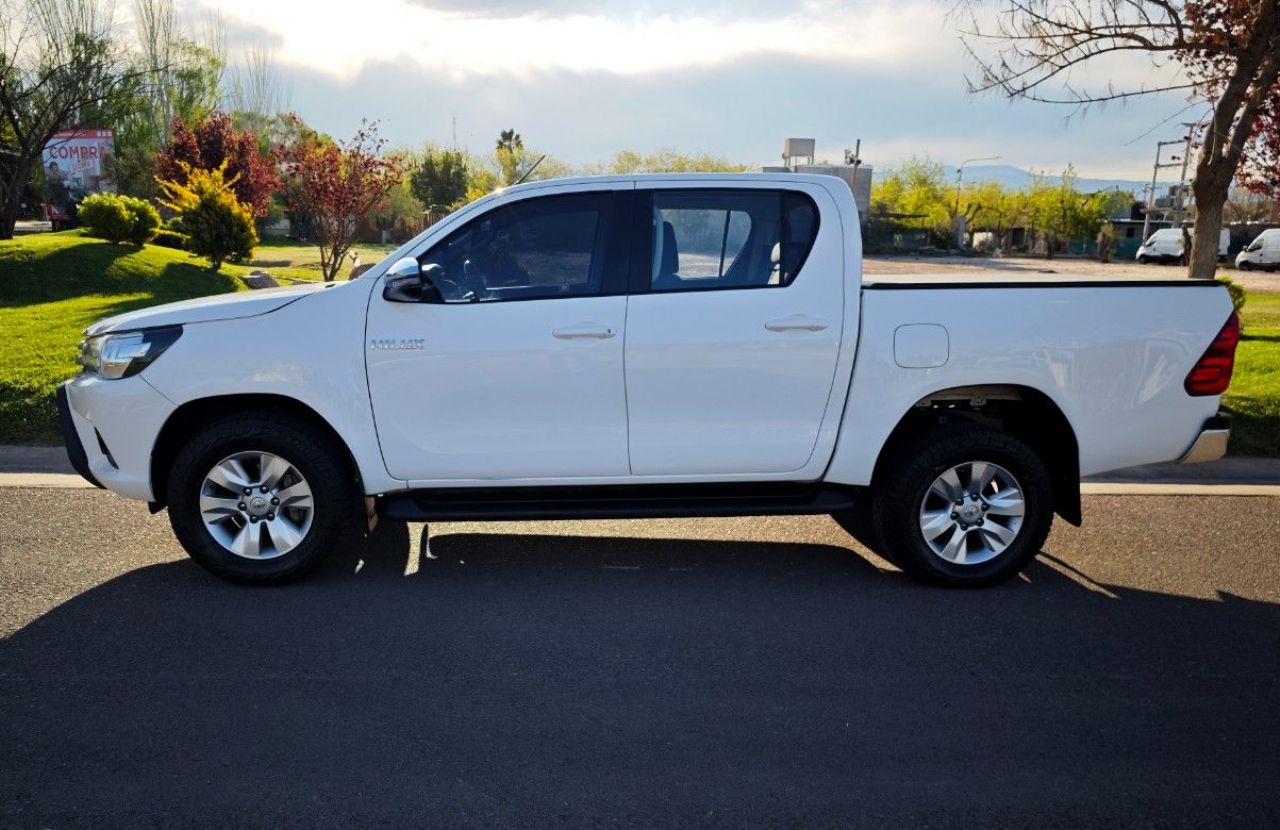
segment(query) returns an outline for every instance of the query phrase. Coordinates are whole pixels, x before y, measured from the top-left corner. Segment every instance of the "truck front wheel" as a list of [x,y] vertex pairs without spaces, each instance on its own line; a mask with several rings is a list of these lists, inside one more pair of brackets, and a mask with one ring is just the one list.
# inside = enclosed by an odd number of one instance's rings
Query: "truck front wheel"
[[222,578],[242,584],[280,584],[291,581],[314,569],[332,550],[356,539],[358,495],[353,477],[337,459],[341,457],[325,436],[304,420],[285,413],[229,415],[198,430],[178,454],[169,481],[167,495],[171,524],[179,541],[196,563]]
[[1051,477],[1038,455],[1025,443],[1010,435],[983,427],[963,426],[926,433],[902,448],[883,475],[874,497],[873,513],[876,529],[889,557],[909,576],[931,584],[980,587],[998,584],[1017,574],[1034,558],[1049,533],[1053,515]]

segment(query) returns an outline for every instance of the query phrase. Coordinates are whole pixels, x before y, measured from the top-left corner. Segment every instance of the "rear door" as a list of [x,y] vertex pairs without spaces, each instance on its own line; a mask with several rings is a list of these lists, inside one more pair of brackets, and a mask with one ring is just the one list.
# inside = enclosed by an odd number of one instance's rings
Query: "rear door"
[[432,302],[406,303],[384,300],[380,287],[371,299],[367,330],[367,372],[379,439],[388,471],[397,478],[426,483],[472,480],[533,479],[628,475],[623,369],[631,189],[625,191],[575,192],[522,198],[493,208],[467,222],[418,257],[440,291]]
[[625,354],[631,471],[636,475],[667,476],[806,475],[832,391],[840,350],[844,303],[842,230],[839,221],[821,222],[820,216],[835,216],[834,201],[822,187],[798,184],[792,189],[771,185],[725,188],[643,181],[636,190],[644,240],[633,269]]

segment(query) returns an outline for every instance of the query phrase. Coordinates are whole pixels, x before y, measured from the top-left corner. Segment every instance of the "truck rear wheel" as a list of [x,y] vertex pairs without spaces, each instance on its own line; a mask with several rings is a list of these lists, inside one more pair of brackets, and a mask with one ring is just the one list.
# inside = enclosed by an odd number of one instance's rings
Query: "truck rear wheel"
[[180,543],[198,564],[224,579],[243,584],[281,584],[297,579],[318,566],[332,550],[356,539],[358,494],[353,477],[340,461],[340,449],[331,446],[330,440],[304,420],[284,413],[231,415],[199,429],[178,454],[168,485],[167,497],[171,524]]
[[1048,534],[1053,516],[1051,481],[1043,462],[1027,444],[1007,434],[975,425],[928,432],[902,449],[877,485],[873,507],[875,526],[887,554],[908,576],[936,585],[982,587],[1000,583],[1016,575],[1036,556]]

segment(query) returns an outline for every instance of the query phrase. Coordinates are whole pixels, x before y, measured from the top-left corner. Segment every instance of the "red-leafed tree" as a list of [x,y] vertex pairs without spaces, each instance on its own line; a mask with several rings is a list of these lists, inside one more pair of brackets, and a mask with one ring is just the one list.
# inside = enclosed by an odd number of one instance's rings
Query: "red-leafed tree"
[[391,190],[403,180],[407,166],[404,158],[384,153],[386,142],[379,136],[376,123],[363,122],[351,140],[334,143],[301,128],[293,142],[276,148],[284,175],[284,196],[291,214],[308,216],[311,232],[320,250],[322,271],[325,281],[333,281],[355,241],[358,219],[380,207]]
[[182,164],[198,169],[213,170],[225,165],[226,179],[234,180],[233,191],[239,201],[250,206],[256,218],[266,218],[273,194],[281,187],[274,159],[261,152],[255,133],[248,131],[235,130],[229,114],[215,111],[192,127],[181,120],[175,121],[170,141],[157,156],[157,179],[185,184],[187,175]]
[[[1245,148],[1245,163],[1239,174],[1239,181],[1250,190],[1269,199],[1274,203],[1280,202],[1280,92],[1274,95],[1259,115],[1253,138]],[[1280,220],[1279,213],[1274,219]]]
[[[1199,138],[1192,186],[1197,206],[1189,273],[1202,279],[1215,277],[1223,210],[1233,180],[1244,171],[1246,179],[1260,171],[1264,182],[1268,163],[1275,180],[1275,154],[1280,120],[1275,117],[1280,88],[1280,0],[961,0],[960,13],[966,17],[961,39],[980,72],[970,83],[971,92],[998,91],[1010,97],[1081,107],[1161,92],[1180,91],[1209,112]],[[1155,70],[1146,75],[1161,80],[1118,85],[1115,59],[1135,54],[1148,56]],[[1081,78],[1087,74],[1103,79],[1092,85]]]

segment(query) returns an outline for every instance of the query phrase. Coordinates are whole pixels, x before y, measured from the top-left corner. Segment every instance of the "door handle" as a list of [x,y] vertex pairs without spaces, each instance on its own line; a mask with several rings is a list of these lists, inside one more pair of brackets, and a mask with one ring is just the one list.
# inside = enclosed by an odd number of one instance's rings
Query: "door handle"
[[788,317],[768,321],[765,325],[766,330],[778,332],[789,331],[805,331],[816,332],[824,330],[828,327],[827,321],[817,317],[801,314],[795,314]]
[[608,339],[616,336],[616,331],[609,327],[590,323],[583,323],[575,325],[556,329],[551,332],[555,338],[568,340],[577,339]]

